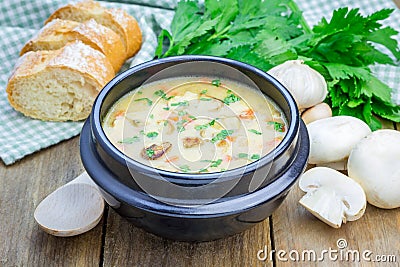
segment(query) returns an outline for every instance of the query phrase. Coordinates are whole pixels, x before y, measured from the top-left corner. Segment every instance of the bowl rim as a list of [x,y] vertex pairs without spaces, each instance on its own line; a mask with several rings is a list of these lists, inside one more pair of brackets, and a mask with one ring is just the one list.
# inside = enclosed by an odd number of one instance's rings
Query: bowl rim
[[[147,173],[155,173],[165,178],[183,182],[181,181],[191,182],[195,181],[199,182],[205,180],[215,180],[216,176],[220,177],[222,173],[225,179],[229,179],[233,177],[241,177],[256,170],[261,167],[271,163],[282,155],[290,146],[296,138],[299,130],[300,121],[299,112],[295,100],[288,90],[276,79],[267,73],[249,64],[235,60],[214,56],[192,55],[184,55],[182,56],[174,56],[160,59],[156,59],[142,63],[128,69],[114,77],[100,92],[96,98],[89,118],[91,125],[95,130],[91,132],[95,138],[105,152],[122,165],[128,166],[132,166],[139,171]],[[136,161],[123,153],[114,146],[107,137],[103,129],[101,119],[101,110],[105,99],[113,88],[122,81],[131,75],[135,75],[136,73],[158,65],[172,63],[178,64],[197,61],[206,61],[220,63],[235,68],[240,68],[244,70],[249,71],[263,79],[269,81],[279,92],[283,97],[288,105],[291,118],[287,118],[290,123],[286,134],[277,147],[270,152],[259,159],[243,166],[221,172],[203,173],[187,173],[173,172],[155,168]]]

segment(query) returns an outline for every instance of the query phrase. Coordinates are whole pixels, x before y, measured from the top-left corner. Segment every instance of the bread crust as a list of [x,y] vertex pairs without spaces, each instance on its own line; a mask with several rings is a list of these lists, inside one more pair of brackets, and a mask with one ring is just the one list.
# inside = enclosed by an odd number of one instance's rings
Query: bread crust
[[112,65],[115,72],[119,71],[126,59],[126,54],[124,51],[124,46],[119,36],[115,32],[91,19],[82,23],[68,20],[54,19],[43,27],[38,33],[25,44],[20,53],[20,56],[29,51],[48,50],[54,50],[59,49],[67,43],[75,40],[79,40],[104,54],[108,59]]
[[107,9],[103,7],[97,2],[90,0],[86,0],[75,4],[69,4],[58,9],[45,21],[45,24],[57,18],[67,20],[72,20],[80,22],[84,22],[90,19],[93,19],[104,26],[108,27],[113,30],[118,34],[119,34],[124,44],[126,50],[126,54],[128,58],[137,53],[141,46],[142,42],[142,33],[136,19],[121,9]]
[[[55,121],[66,121],[70,120],[75,121],[84,119],[89,115],[94,99],[107,82],[111,80],[115,74],[111,64],[105,56],[100,52],[85,44],[79,41],[69,43],[59,50],[49,51],[29,51],[19,58],[10,76],[6,90],[9,102],[13,108],[21,112],[25,115],[37,119]],[[54,111],[52,115],[48,115],[49,111],[45,109],[45,104],[42,111],[40,104],[32,108],[19,102],[21,87],[16,88],[17,83],[22,82],[27,85],[40,75],[44,73],[52,73],[54,71],[76,76],[81,78],[81,84],[90,84],[90,87],[80,86],[79,90],[95,90],[92,92],[84,92],[90,99],[84,99],[84,106],[80,108],[80,112],[71,112],[58,114]],[[42,103],[46,103],[46,88],[24,88],[26,96],[23,97],[29,98],[29,90],[34,90],[39,91],[38,94],[43,94],[43,98],[34,100]],[[82,92],[77,92],[72,86],[68,87],[68,80],[66,84],[65,92],[60,92],[61,96],[64,93],[81,94]],[[53,108],[62,110],[55,103]],[[62,96],[58,98],[62,101]],[[33,102],[33,99],[28,100]]]

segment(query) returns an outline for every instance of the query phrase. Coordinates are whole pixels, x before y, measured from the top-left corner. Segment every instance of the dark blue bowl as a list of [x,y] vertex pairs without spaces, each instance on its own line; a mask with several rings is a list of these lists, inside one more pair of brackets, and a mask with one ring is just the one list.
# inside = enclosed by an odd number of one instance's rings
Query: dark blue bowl
[[[122,216],[148,231],[167,238],[188,241],[205,241],[225,237],[242,231],[267,218],[281,203],[306,166],[309,152],[309,141],[306,128],[300,117],[294,100],[288,91],[278,82],[268,74],[252,66],[236,61],[222,58],[206,56],[182,56],[150,61],[132,68],[116,76],[100,93],[96,99],[91,113],[82,130],[80,149],[83,165],[93,180],[100,188],[107,202]],[[260,159],[245,166],[219,173],[193,174],[168,172],[144,165],[126,156],[112,145],[105,135],[101,125],[103,118],[111,106],[121,97],[167,68],[185,66],[179,73],[169,71],[158,77],[163,78],[181,75],[193,75],[220,76],[230,79],[238,80],[245,76],[280,106],[288,120],[288,131],[281,143],[270,153]],[[185,63],[192,63],[189,65],[180,65]],[[241,73],[238,77],[237,72]]]

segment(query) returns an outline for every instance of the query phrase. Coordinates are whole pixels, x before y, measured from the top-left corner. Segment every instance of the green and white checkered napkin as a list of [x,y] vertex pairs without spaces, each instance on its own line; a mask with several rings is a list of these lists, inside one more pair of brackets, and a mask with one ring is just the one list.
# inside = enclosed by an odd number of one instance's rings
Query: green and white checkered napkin
[[[67,0],[16,0],[10,1],[0,0],[0,105],[1,109],[0,116],[0,156],[5,164],[11,164],[29,154],[75,136],[79,135],[83,122],[44,122],[28,118],[17,112],[9,105],[5,91],[8,78],[18,57],[21,48],[43,25],[43,23],[50,14],[59,7],[71,2]],[[155,32],[160,28],[167,28],[173,16],[173,9],[176,4],[176,0],[124,0],[117,2],[100,2],[107,7],[116,7],[124,9],[138,20],[143,32],[144,42],[139,53],[125,64],[124,69],[152,59],[157,40]],[[400,13],[393,2],[389,0],[338,0],[334,1],[328,0],[296,0],[299,6],[310,25],[315,25],[323,16],[328,17],[334,9],[345,6],[354,7],[359,7],[364,14],[369,14],[383,8],[392,8],[397,9],[386,23],[400,32]],[[377,76],[397,91],[393,92],[393,100],[400,105],[400,68],[389,66],[376,66],[374,70]]]

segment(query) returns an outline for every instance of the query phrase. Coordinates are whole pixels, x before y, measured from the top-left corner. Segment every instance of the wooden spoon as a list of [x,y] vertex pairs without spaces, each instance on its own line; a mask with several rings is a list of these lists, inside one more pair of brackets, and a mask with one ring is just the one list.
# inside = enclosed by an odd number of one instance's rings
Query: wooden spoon
[[34,213],[34,218],[41,228],[46,232],[53,235],[66,237],[80,234],[90,230],[98,224],[102,216],[104,208],[104,201],[97,187],[85,171],[72,181],[62,186],[45,198],[37,207]]

